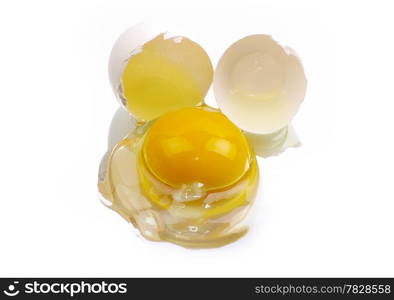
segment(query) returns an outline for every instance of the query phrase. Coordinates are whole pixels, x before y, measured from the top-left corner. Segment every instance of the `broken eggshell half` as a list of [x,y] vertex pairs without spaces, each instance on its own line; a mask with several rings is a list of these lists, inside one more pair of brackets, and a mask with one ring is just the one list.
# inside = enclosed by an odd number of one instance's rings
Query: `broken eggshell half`
[[213,87],[217,103],[222,112],[234,123],[243,130],[256,154],[263,157],[279,154],[287,148],[298,146],[300,143],[294,130],[290,124],[305,96],[307,83],[302,64],[295,52],[287,47],[283,47],[270,36],[262,34],[248,36],[232,44],[221,57],[215,70]]
[[210,60],[204,49],[199,45],[186,37],[166,32],[155,25],[143,23],[130,28],[123,33],[114,44],[109,61],[109,76],[112,89],[123,107],[140,123],[152,120],[170,111],[186,107],[201,105],[213,79],[213,68]]

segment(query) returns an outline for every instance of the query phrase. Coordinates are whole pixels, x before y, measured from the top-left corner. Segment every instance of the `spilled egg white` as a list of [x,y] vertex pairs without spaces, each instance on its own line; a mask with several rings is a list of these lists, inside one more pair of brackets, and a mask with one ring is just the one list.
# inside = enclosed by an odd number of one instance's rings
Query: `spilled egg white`
[[241,129],[252,134],[263,135],[272,134],[286,127],[291,121],[304,99],[307,83],[303,68],[300,60],[293,50],[282,46],[269,35],[258,34],[248,36],[237,41],[228,48],[220,59],[215,71],[213,87],[216,100],[218,105],[224,114]]

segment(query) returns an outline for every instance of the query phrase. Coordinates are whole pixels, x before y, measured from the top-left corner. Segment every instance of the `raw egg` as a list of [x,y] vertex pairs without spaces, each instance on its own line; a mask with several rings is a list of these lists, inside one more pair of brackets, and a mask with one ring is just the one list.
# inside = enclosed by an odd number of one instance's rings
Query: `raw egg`
[[[206,248],[224,246],[242,237],[249,228],[242,224],[255,198],[259,182],[259,171],[255,153],[265,157],[277,154],[288,147],[298,145],[298,140],[290,123],[304,98],[306,87],[306,80],[301,62],[293,51],[280,45],[268,35],[254,35],[243,38],[229,47],[220,59],[214,74],[210,59],[201,46],[184,36],[170,35],[152,27],[139,25],[128,30],[116,41],[110,56],[109,72],[112,88],[125,111],[116,114],[111,126],[108,150],[101,163],[99,175],[99,190],[105,204],[117,212],[136,227],[143,237],[152,241],[167,241],[189,248]],[[203,102],[212,81],[216,99],[220,109],[211,108]]]
[[187,247],[195,248],[218,247],[234,241],[246,233],[247,228],[239,225],[253,202],[258,184],[258,166],[254,155],[243,133],[225,116],[217,110],[203,106],[186,108],[167,113],[150,124],[137,128],[117,145],[106,162],[106,172],[99,184],[100,193],[109,201],[109,206],[115,210],[136,226],[145,238],[156,241],[165,240]]

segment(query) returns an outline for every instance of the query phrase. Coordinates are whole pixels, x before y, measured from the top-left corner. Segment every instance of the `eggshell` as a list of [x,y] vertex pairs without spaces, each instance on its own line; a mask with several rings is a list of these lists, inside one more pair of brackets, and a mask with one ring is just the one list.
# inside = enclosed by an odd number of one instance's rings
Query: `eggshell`
[[[193,41],[184,36],[163,30],[164,26],[143,23],[130,28],[123,33],[115,43],[110,56],[108,69],[111,86],[121,105],[128,108],[129,112],[140,122],[149,121],[171,110],[194,105],[200,105],[204,100],[204,98],[213,80],[213,67],[208,55],[202,47]],[[141,73],[141,78],[154,79],[160,82],[168,82],[169,87],[175,86],[177,88],[172,90],[177,95],[183,95],[189,92],[191,86],[196,87],[196,91],[202,96],[195,99],[191,97],[185,97],[179,100],[181,102],[169,101],[168,107],[164,107],[165,100],[159,98],[155,99],[149,98],[148,105],[146,101],[127,102],[131,100],[124,93],[124,84],[122,77],[128,65],[128,62],[132,62],[133,58],[137,59],[138,54],[143,52],[145,48],[156,56],[170,63],[167,66],[174,66],[174,69],[183,71],[187,76],[179,78],[189,80],[190,85],[180,82],[177,87],[177,77],[172,72],[170,67],[166,73],[161,64],[157,65],[157,75],[151,67],[143,68],[135,68],[135,74]],[[163,90],[161,95],[168,95],[169,90]],[[160,85],[152,86],[156,91],[161,88]],[[146,95],[150,95],[150,86],[146,91]],[[145,97],[143,94],[132,97]],[[156,102],[158,107],[153,107]],[[128,81],[129,87],[132,82]],[[149,111],[149,106],[153,111]]]
[[139,49],[147,42],[153,39],[165,31],[165,30],[159,28],[157,25],[145,23],[140,23],[128,29],[119,36],[114,45],[111,52],[109,60],[108,68],[110,83],[112,87],[115,94],[117,95],[123,70],[126,62],[133,53],[138,53]]
[[301,62],[293,50],[282,46],[268,35],[257,34],[248,36],[234,43],[228,48],[220,59],[216,68],[213,83],[215,97],[218,105],[224,114],[240,128],[253,134],[268,134],[273,133],[287,126],[297,111],[304,98],[307,83]]

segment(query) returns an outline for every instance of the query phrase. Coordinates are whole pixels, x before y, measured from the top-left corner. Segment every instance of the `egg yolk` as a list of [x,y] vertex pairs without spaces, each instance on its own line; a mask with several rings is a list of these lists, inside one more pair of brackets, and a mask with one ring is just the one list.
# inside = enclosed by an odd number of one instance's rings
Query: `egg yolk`
[[142,147],[142,154],[144,162],[151,173],[162,182],[175,188],[179,188],[184,184],[200,183],[206,191],[224,188],[237,182],[249,168],[251,160],[251,152],[247,140],[241,131],[221,113],[202,107],[194,107],[183,109],[168,113],[159,119],[149,128]]

